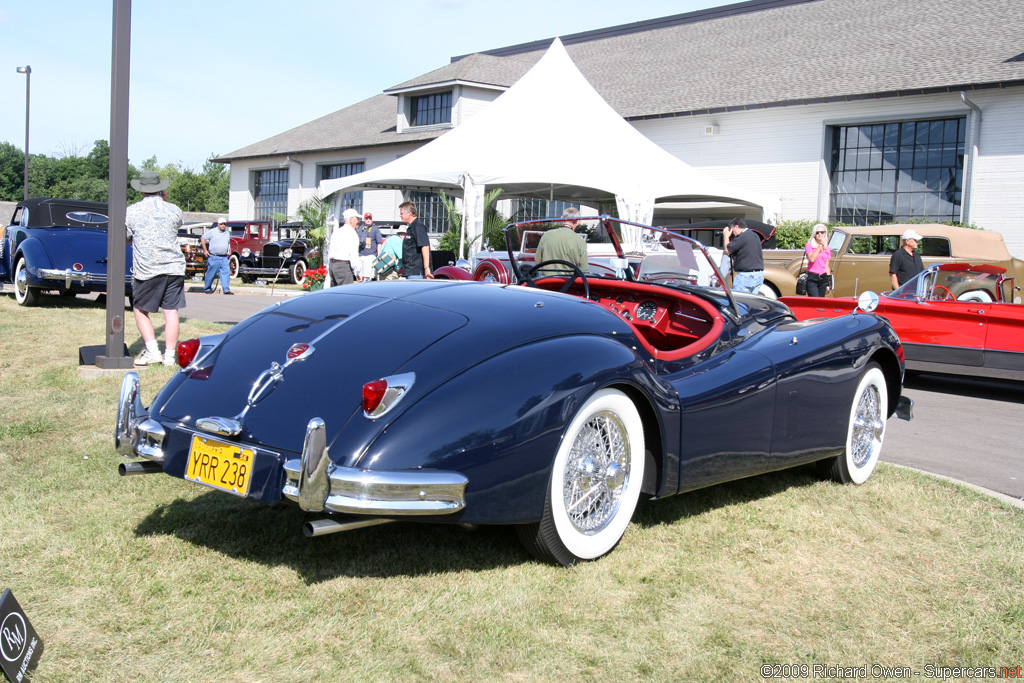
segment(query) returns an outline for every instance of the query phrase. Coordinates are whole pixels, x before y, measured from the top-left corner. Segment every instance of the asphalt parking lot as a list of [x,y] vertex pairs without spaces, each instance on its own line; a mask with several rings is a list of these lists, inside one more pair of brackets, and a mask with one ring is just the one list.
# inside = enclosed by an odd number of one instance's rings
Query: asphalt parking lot
[[907,422],[893,418],[888,421],[882,460],[961,480],[1008,496],[1019,502],[1024,501],[1024,451],[1020,446],[1021,411],[1024,407],[1024,384],[928,374],[910,375],[905,381],[904,392],[915,401],[914,420]]
[[[1024,449],[1019,448],[1021,415],[1024,405],[1024,384],[925,374],[907,376],[904,392],[915,401],[914,420],[906,422],[893,417],[888,422],[882,460],[962,481],[1001,494],[1024,505]],[[233,286],[236,296],[208,295],[202,293],[202,286],[186,285],[188,306],[182,316],[233,324],[281,300],[304,293],[292,291],[271,295],[270,287]]]

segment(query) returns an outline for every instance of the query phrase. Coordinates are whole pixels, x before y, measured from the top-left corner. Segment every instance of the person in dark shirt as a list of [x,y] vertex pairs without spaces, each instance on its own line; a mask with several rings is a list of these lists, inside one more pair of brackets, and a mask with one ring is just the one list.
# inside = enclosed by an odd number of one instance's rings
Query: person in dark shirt
[[416,208],[414,202],[404,202],[399,206],[400,220],[408,225],[407,233],[403,242],[402,257],[402,277],[409,279],[433,278],[430,266],[430,244],[428,231],[425,225],[418,220]]
[[749,230],[743,218],[735,218],[723,231],[724,249],[726,254],[730,256],[734,274],[732,287],[734,291],[753,293],[758,293],[764,281],[764,269],[761,242],[757,234]]
[[890,260],[889,269],[891,283],[893,291],[924,270],[923,262],[920,255],[916,250],[922,238],[914,229],[908,229],[902,235],[901,247],[893,254]]

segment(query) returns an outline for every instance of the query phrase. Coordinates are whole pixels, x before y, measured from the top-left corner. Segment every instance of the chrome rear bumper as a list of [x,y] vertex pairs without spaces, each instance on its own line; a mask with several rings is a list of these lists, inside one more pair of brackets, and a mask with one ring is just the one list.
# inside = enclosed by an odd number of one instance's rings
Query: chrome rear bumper
[[163,444],[166,434],[164,427],[154,420],[150,419],[149,414],[141,402],[139,387],[139,377],[137,372],[127,372],[123,380],[119,398],[115,431],[115,449],[124,456],[129,458],[138,456],[154,462],[162,462],[164,458]]
[[[284,462],[285,482],[281,490],[284,496],[298,503],[303,510],[314,512],[328,511],[374,517],[392,516],[441,515],[455,513],[465,508],[465,489],[469,479],[456,472],[432,471],[378,471],[336,466],[328,457],[325,423],[319,418],[314,418],[308,423],[301,458]],[[123,380],[118,405],[115,433],[115,449],[128,458],[140,457],[162,466],[165,455],[163,446],[167,431],[157,421],[153,420],[141,402],[138,372],[128,372]],[[129,463],[129,467],[122,468],[122,474],[141,474],[162,470],[144,463]]]
[[331,462],[327,452],[324,422],[316,417],[308,425],[301,459],[287,461],[284,466],[286,482],[282,490],[284,496],[296,502],[306,511],[328,511],[365,515],[408,516],[450,514],[465,508],[464,492],[469,479],[456,472],[398,471],[378,471],[336,466]]
[[[68,269],[61,270],[55,269],[39,269],[39,275],[40,279],[47,280],[63,280],[66,288],[70,288],[72,282],[97,283],[105,284],[107,281],[107,274],[93,273]],[[126,284],[131,283],[132,278],[126,278]]]

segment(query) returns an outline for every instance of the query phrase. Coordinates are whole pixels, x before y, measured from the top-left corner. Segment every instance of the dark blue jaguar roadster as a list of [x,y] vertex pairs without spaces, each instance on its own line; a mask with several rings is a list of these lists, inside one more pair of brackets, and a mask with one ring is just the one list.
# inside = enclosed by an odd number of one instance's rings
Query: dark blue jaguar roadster
[[901,397],[904,353],[890,325],[868,312],[825,321],[797,322],[786,305],[762,297],[732,293],[700,244],[674,233],[604,217],[586,219],[607,242],[594,251],[612,255],[584,270],[566,260],[520,265],[513,256],[529,232],[543,232],[544,222],[512,224],[506,231],[513,284],[401,280],[331,288],[270,307],[220,335],[180,343],[178,353],[180,368],[147,408],[141,403],[138,374],[126,375],[119,400],[115,446],[126,457],[121,474],[164,473],[272,505],[286,498],[312,514],[303,531],[310,536],[397,520],[443,523],[515,525],[525,547],[538,558],[566,565],[603,556],[619,543],[641,497],[655,499],[746,476],[814,462],[838,482],[863,484],[877,463],[888,417],[897,412],[909,418],[909,402]]

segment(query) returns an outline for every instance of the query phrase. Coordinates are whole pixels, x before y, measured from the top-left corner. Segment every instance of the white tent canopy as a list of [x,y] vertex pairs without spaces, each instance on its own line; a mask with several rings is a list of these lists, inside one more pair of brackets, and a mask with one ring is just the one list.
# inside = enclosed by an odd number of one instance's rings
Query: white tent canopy
[[616,113],[590,85],[556,37],[546,54],[519,80],[481,112],[439,138],[394,161],[359,174],[320,182],[321,196],[359,189],[386,189],[440,191],[462,197],[467,239],[482,234],[484,188],[501,187],[506,195],[570,201],[596,206],[614,196],[620,218],[650,225],[655,202],[719,201],[762,208],[762,214],[770,218],[779,212],[779,198],[763,198],[703,174],[656,145]]

